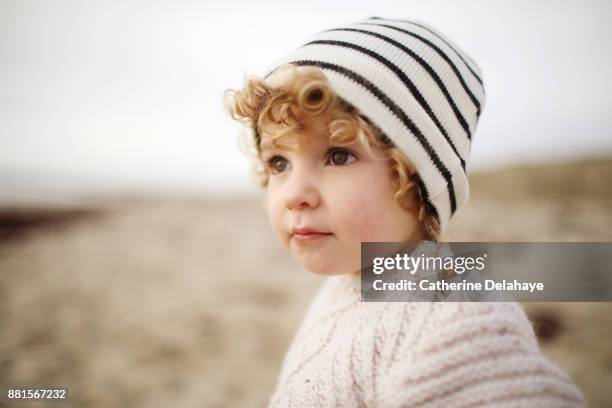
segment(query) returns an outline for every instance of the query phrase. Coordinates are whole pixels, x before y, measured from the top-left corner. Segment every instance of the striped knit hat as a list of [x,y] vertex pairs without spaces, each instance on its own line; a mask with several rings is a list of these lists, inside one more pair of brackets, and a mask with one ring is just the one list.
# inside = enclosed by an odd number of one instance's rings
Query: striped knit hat
[[449,39],[432,27],[421,22],[373,17],[363,21],[320,32],[307,43],[274,63],[267,71],[266,79],[282,64],[289,63],[299,66],[314,66],[322,70],[338,96],[355,107],[381,130],[398,147],[403,151],[414,166],[420,179],[418,183],[425,204],[431,214],[438,218],[442,233],[447,229],[448,222],[455,212],[468,201],[469,193],[466,164],[470,150],[472,136],[485,101],[485,96],[481,72],[477,64]]

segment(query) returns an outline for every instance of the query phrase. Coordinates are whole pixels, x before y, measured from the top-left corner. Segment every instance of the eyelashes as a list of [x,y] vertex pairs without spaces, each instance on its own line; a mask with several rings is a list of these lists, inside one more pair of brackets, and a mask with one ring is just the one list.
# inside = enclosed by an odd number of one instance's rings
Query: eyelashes
[[275,155],[266,161],[266,166],[269,171],[273,174],[277,174],[283,171],[284,171],[285,168],[288,162],[287,161],[284,157],[277,155]]
[[[342,166],[347,165],[358,159],[357,155],[353,152],[344,148],[330,148],[326,155],[326,164],[329,164],[333,166]],[[274,155],[266,160],[265,159],[266,167],[270,172],[272,174],[279,174],[286,170],[286,168],[289,163],[287,159],[280,155]]]

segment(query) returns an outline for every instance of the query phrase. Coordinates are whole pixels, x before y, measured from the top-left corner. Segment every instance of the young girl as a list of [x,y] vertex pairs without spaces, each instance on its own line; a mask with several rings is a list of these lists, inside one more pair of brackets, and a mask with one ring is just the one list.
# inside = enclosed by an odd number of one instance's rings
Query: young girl
[[532,328],[519,303],[360,302],[360,242],[400,242],[439,241],[454,213],[468,201],[466,164],[475,127],[485,101],[480,69],[473,60],[437,30],[420,22],[374,18],[316,34],[312,40],[275,63],[264,78],[250,78],[241,91],[226,90],[225,102],[233,118],[247,123],[252,132],[256,157],[264,166],[258,171],[266,191],[266,209],[273,230],[286,249],[310,272],[328,276],[312,302],[287,353],[269,406],[288,407],[336,406],[341,407],[583,407],[583,396],[566,373],[542,356]]

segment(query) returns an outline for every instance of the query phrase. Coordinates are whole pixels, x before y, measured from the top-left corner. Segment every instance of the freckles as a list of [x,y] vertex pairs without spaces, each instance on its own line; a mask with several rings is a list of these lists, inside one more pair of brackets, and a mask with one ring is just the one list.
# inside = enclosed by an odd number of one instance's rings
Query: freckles
[[369,195],[362,195],[358,197],[354,196],[350,199],[344,200],[339,212],[338,219],[340,223],[339,227],[346,233],[348,239],[358,242],[372,240],[376,237],[381,236],[381,230],[384,231],[384,227],[381,218],[384,214],[377,201],[372,199]]
[[362,216],[362,224],[360,229],[361,237],[361,241],[383,241],[385,240],[384,236],[387,229],[387,225],[385,215],[379,207],[369,206]]
[[398,216],[398,211],[394,204],[392,196],[387,196],[388,192],[381,188],[373,188],[366,194],[355,196],[344,203],[341,217],[344,224],[344,228],[350,235],[349,239],[361,242],[368,241],[385,241],[391,239],[392,231],[397,228]]

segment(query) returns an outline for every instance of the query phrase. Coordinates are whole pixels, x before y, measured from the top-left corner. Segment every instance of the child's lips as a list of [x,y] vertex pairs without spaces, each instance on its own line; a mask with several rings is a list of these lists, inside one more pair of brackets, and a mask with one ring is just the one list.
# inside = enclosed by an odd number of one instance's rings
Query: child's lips
[[324,232],[308,228],[293,228],[291,238],[298,242],[309,242],[322,240],[334,234],[328,232]]
[[319,240],[324,239],[332,235],[334,235],[330,233],[308,232],[310,233],[294,233],[292,236],[293,239],[299,242],[307,242]]

